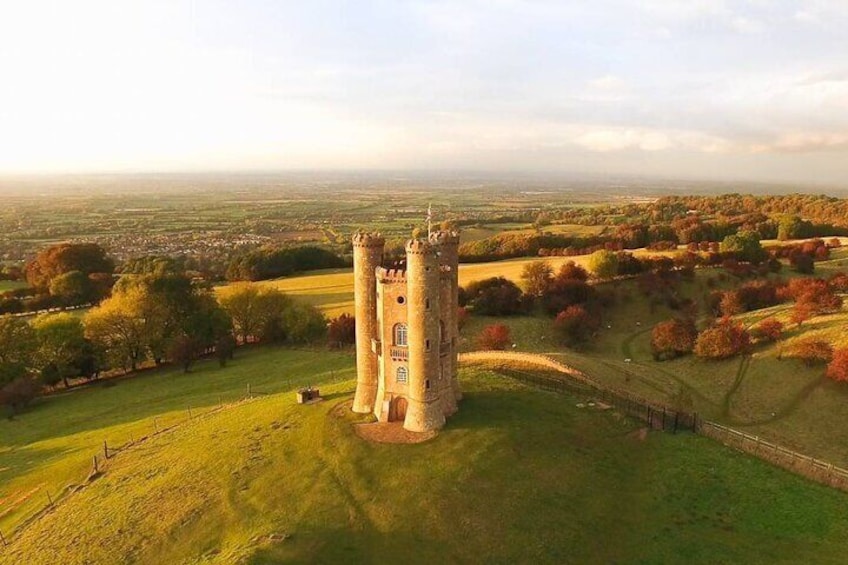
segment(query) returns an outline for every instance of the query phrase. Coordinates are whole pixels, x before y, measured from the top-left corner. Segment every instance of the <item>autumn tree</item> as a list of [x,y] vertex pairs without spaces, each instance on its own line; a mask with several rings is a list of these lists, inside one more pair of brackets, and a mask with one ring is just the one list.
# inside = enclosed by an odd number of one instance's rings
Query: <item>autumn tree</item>
[[522,271],[521,278],[524,283],[525,291],[528,295],[539,297],[543,295],[551,284],[553,277],[553,269],[547,261],[535,261],[525,265]]
[[478,347],[485,350],[504,350],[511,343],[510,328],[503,324],[493,324],[483,328],[477,339]]
[[761,341],[775,342],[781,338],[785,326],[780,321],[773,318],[769,318],[761,322],[755,327],[753,332],[755,337]]
[[554,329],[563,344],[569,346],[578,346],[587,342],[597,329],[600,323],[599,319],[588,311],[582,305],[576,304],[568,307],[557,315],[554,322]]
[[841,348],[833,351],[832,355],[832,359],[828,365],[826,372],[826,376],[836,381],[844,382],[848,381],[848,348]]
[[812,338],[804,338],[792,344],[787,353],[788,356],[800,359],[808,366],[812,366],[818,363],[826,363],[830,361],[833,354],[833,347],[827,342],[823,340]]
[[697,338],[694,349],[695,354],[700,357],[710,359],[722,359],[734,356],[747,351],[750,346],[750,336],[741,324],[729,318],[723,318],[716,324],[702,331]]
[[44,291],[48,290],[53,280],[62,275],[76,271],[87,277],[95,273],[106,273],[110,274],[114,272],[114,263],[107,255],[105,251],[100,245],[91,243],[62,243],[42,251],[26,266],[25,271],[27,280],[31,286]]
[[671,359],[692,352],[697,336],[697,332],[694,323],[691,319],[671,319],[655,325],[652,331],[651,346],[653,356],[655,360]]
[[741,300],[739,292],[735,291],[727,291],[723,293],[721,301],[719,305],[719,309],[722,316],[731,316],[742,313],[746,310],[744,305]]

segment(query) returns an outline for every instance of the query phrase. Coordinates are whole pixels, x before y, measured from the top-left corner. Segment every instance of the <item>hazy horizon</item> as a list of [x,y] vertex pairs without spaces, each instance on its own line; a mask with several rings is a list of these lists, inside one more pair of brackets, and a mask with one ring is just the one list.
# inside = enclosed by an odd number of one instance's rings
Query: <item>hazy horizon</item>
[[37,1],[7,5],[0,12],[0,72],[10,87],[0,91],[0,175],[109,174],[281,174],[286,172],[481,173],[490,175],[595,176],[737,182],[771,182],[832,187],[848,187],[848,4],[838,1],[693,0],[628,2],[605,0],[580,5],[543,1],[463,1],[278,3],[256,0],[232,5],[178,1],[116,3],[98,0],[69,3]]

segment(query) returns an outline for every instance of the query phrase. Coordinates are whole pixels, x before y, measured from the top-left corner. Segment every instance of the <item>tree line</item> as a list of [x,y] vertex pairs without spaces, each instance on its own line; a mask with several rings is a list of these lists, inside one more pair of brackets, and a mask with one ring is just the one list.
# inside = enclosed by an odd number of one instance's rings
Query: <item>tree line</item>
[[180,365],[186,373],[199,358],[214,354],[223,366],[239,343],[306,343],[321,339],[326,335],[327,323],[322,313],[313,307],[298,303],[276,289],[245,283],[234,285],[218,298],[207,285],[196,283],[182,273],[148,273],[122,276],[113,287],[111,295],[82,316],[68,313],[44,314],[31,321],[8,315],[0,317],[0,404],[14,411],[21,409],[38,393],[74,379],[95,379],[105,371],[129,372],[148,364],[159,365],[168,362]]

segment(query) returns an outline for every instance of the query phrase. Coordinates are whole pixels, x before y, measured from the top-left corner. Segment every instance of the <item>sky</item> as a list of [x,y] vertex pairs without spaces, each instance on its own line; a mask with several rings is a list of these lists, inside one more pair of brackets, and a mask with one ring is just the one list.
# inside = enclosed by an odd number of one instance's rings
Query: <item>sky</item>
[[0,0],[0,173],[27,173],[333,169],[526,171],[848,184],[848,0],[730,0],[451,1],[258,1]]

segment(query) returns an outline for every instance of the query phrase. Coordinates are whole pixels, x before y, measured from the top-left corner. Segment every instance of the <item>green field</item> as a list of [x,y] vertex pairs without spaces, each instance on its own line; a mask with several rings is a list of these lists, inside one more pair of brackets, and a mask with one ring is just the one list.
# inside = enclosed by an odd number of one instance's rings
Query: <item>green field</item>
[[[616,303],[606,311],[603,325],[586,349],[568,350],[556,343],[550,318],[543,316],[522,316],[503,318],[471,317],[461,339],[463,350],[475,350],[474,337],[488,324],[503,323],[510,327],[517,351],[544,352],[580,369],[597,381],[659,401],[699,412],[702,416],[772,440],[793,449],[848,468],[848,430],[841,424],[843,408],[848,402],[848,386],[825,379],[823,365],[809,367],[797,360],[779,356],[802,336],[827,340],[835,347],[848,347],[848,308],[837,314],[816,317],[799,328],[787,323],[791,303],[749,313],[739,317],[749,327],[768,317],[774,317],[786,323],[785,340],[774,344],[758,346],[750,356],[721,361],[706,361],[690,356],[664,362],[654,362],[650,348],[650,331],[654,324],[677,314],[663,306],[652,309],[632,281],[621,281],[607,287],[615,289]],[[715,270],[698,270],[695,281],[684,285],[684,294],[700,300],[707,291],[706,278],[716,274]],[[842,255],[838,259],[817,266],[818,274],[823,275],[844,268]]]
[[18,281],[0,280],[0,293],[6,292],[12,290],[16,290],[21,288],[25,288],[29,285],[26,282]]
[[[847,549],[845,496],[691,434],[641,433],[636,424],[611,412],[577,407],[578,399],[536,390],[484,369],[465,369],[461,375],[466,396],[457,415],[435,439],[420,445],[373,445],[355,436],[347,404],[354,386],[350,379],[321,387],[328,401],[314,406],[297,406],[289,390],[296,384],[353,375],[350,355],[266,349],[241,355],[229,369],[205,365],[189,376],[168,370],[47,399],[14,421],[0,423],[3,501],[36,485],[36,495],[80,481],[78,457],[88,457],[101,439],[144,433],[153,416],[180,420],[186,403],[207,410],[215,406],[220,393],[236,399],[247,380],[270,394],[204,416],[131,447],[108,462],[105,475],[61,500],[54,509],[29,525],[0,554],[0,563],[135,563],[420,562],[690,562],[711,563],[842,562]],[[17,518],[7,516],[2,523],[7,532]]]

